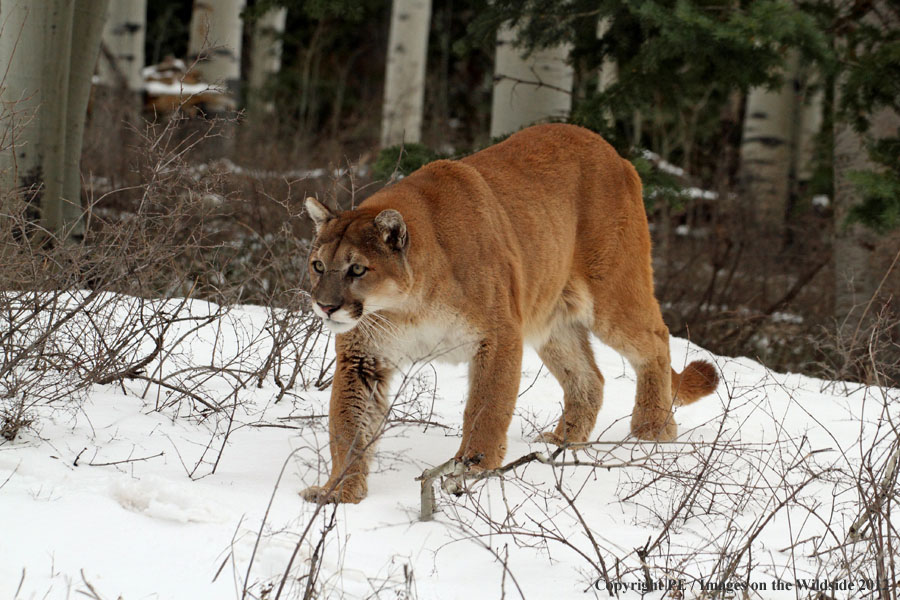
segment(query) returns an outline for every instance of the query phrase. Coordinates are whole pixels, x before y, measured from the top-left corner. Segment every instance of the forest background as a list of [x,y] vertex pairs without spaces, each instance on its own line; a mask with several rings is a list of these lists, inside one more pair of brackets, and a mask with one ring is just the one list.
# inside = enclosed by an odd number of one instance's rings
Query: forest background
[[[0,587],[5,597],[202,597],[279,598],[419,596],[499,596],[606,595],[617,584],[683,583],[715,599],[757,583],[795,599],[816,578],[815,598],[853,582],[858,597],[898,600],[897,504],[900,461],[897,391],[900,387],[900,156],[900,4],[886,0],[433,0],[204,0],[0,0],[0,514],[14,514],[0,548]],[[623,359],[598,343],[592,346],[607,378],[604,412],[587,447],[550,449],[533,439],[557,419],[564,394],[528,348],[506,466],[454,496],[432,476],[458,444],[466,369],[416,362],[400,377],[379,431],[369,499],[354,506],[301,503],[296,491],[327,479],[328,397],[336,360],[330,335],[308,308],[307,260],[312,227],[302,201],[311,194],[335,207],[350,208],[432,158],[466,156],[534,122],[567,121],[597,130],[640,171],[654,248],[655,287],[672,337],[673,367],[697,357],[714,362],[722,378],[715,395],[677,414],[682,435],[672,444],[640,444],[628,438],[635,375]]]
[[[344,209],[435,157],[462,157],[536,121],[570,121],[598,131],[637,166],[644,180],[646,205],[653,235],[657,293],[671,331],[721,354],[750,356],[773,368],[873,383],[897,380],[900,369],[900,322],[893,299],[900,290],[900,150],[900,6],[888,1],[678,0],[531,1],[274,0],[197,2],[98,2],[92,15],[68,2],[35,3],[28,11],[70,23],[69,39],[50,41],[15,15],[27,3],[3,2],[2,60],[9,65],[3,84],[5,199],[12,206],[7,249],[34,259],[35,236],[18,234],[36,226],[54,240],[37,253],[66,253],[68,264],[109,262],[110,235],[121,241],[120,224],[135,217],[145,222],[130,243],[166,239],[167,254],[141,283],[81,266],[64,277],[79,277],[89,286],[143,294],[189,294],[214,300],[302,306],[295,291],[306,286],[303,256],[311,228],[299,209],[303,197],[315,194]],[[45,81],[69,81],[68,102],[22,91],[17,64],[43,59]],[[72,53],[67,73],[52,50],[67,42]],[[58,189],[53,182],[54,155],[65,164]],[[90,96],[80,97],[78,78],[93,77]],[[29,147],[36,168],[26,168]]]

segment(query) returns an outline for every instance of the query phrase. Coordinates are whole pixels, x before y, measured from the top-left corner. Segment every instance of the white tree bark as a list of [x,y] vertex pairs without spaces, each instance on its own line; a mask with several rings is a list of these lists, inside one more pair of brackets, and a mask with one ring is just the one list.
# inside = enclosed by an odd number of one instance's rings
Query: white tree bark
[[0,132],[0,173],[3,191],[18,189],[23,190],[26,201],[33,203],[35,210],[40,210],[40,202],[43,191],[43,156],[41,138],[43,111],[39,111],[44,88],[42,66],[44,51],[45,22],[48,18],[48,4],[36,2],[33,6],[26,0],[15,2],[5,0],[0,3],[0,21],[3,25],[3,31],[0,37],[0,64],[5,70],[4,82],[0,90],[0,101],[2,105],[3,128]]
[[247,78],[248,91],[247,96],[248,111],[252,114],[271,113],[274,108],[272,102],[262,97],[262,92],[268,79],[279,72],[281,67],[282,47],[282,36],[285,28],[287,13],[287,8],[274,8],[266,12],[254,25],[251,40],[251,46],[249,60],[249,70]]
[[69,60],[59,60],[67,56],[71,47],[75,0],[51,0],[32,4],[33,8],[42,3],[47,9],[44,25],[44,49],[41,62],[43,74],[40,93],[41,97],[40,142],[43,153],[43,174],[44,190],[41,203],[42,217],[46,228],[58,235],[64,235],[64,204],[71,199],[63,198],[65,179],[65,151],[66,145],[69,67]]
[[80,165],[86,116],[93,76],[97,62],[109,0],[93,0],[89,2],[76,2],[72,22],[72,32],[69,56],[68,88],[65,127],[64,178],[62,192],[62,220],[71,235],[80,236],[84,234],[83,211],[81,199],[81,172]]
[[[605,56],[598,73],[597,91],[603,93],[618,81],[618,65],[616,61],[608,56]],[[597,38],[601,39],[608,33],[612,21],[608,18],[598,20]],[[606,106],[603,112],[605,119],[610,126],[614,124],[614,117],[612,111]]]
[[142,91],[143,79],[141,72],[145,64],[146,10],[148,0],[115,0],[109,3],[107,20],[102,36],[103,45],[108,54],[100,59],[98,66],[99,79],[102,84],[112,87],[123,87],[134,92]]
[[[5,84],[0,94],[4,110],[9,117],[9,128],[3,132],[3,147],[0,153],[0,174],[4,188],[23,190],[26,200],[39,209],[42,226],[61,238],[82,233],[79,168],[84,120],[106,7],[106,0],[80,4],[73,0],[49,0],[38,2],[18,1],[0,3],[0,22],[4,22],[4,35],[0,37],[0,64],[7,66]],[[71,77],[71,65],[78,63],[75,76]]]
[[431,0],[393,0],[386,69],[384,100],[382,115],[381,146],[387,147],[404,143],[420,143],[423,115],[425,78],[431,11]]
[[196,66],[206,82],[220,85],[236,97],[239,91],[240,79],[240,61],[242,46],[242,33],[243,25],[241,14],[245,4],[244,0],[195,0],[193,4],[188,51],[188,60],[200,59]]
[[571,93],[574,76],[573,68],[567,62],[571,47],[568,43],[549,48],[537,49],[526,57],[523,50],[514,46],[517,35],[516,29],[504,26],[498,30],[495,63],[490,136],[497,137],[509,134],[534,123],[554,119],[566,119],[571,109]]
[[782,85],[775,89],[757,88],[751,89],[748,95],[744,121],[739,176],[739,184],[746,209],[746,217],[757,224],[773,232],[780,231],[783,225],[790,192],[790,176],[795,138],[795,95],[796,55],[788,59]]
[[809,72],[804,79],[800,97],[798,97],[796,150],[794,154],[794,163],[793,168],[797,185],[802,186],[809,182],[813,174],[816,138],[822,130],[823,115],[824,91],[820,82]]

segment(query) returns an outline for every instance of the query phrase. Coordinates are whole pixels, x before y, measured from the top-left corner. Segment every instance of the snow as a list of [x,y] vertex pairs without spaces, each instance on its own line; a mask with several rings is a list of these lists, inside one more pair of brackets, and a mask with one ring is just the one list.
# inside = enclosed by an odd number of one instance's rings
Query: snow
[[[716,192],[695,187],[687,187],[685,188],[681,188],[674,192],[679,196],[686,199],[718,200],[718,195]],[[646,191],[645,195],[650,198],[655,198],[659,196],[662,191],[658,188],[651,188]],[[664,193],[673,193],[669,189]]]
[[[658,154],[647,149],[642,149],[640,152],[642,157],[649,161],[662,172],[684,179],[688,176],[685,170],[665,160]],[[718,193],[714,191],[692,186],[687,186],[678,190],[678,194],[685,198],[713,201],[718,200]],[[646,192],[647,196],[651,198],[655,197],[659,194],[659,190],[651,189]]]
[[180,96],[184,97],[203,94],[209,92],[220,95],[228,93],[224,87],[200,81],[195,81],[193,75],[186,76],[187,69],[183,60],[173,58],[156,65],[150,65],[143,68],[141,74],[144,81],[143,88],[146,93],[151,96]]
[[715,200],[718,198],[718,194],[716,192],[695,187],[688,187],[681,191],[690,198],[698,198],[708,200]]
[[309,169],[295,169],[280,171],[257,169],[250,168],[239,165],[227,158],[221,158],[210,164],[201,164],[196,166],[195,170],[198,175],[204,174],[211,169],[219,170],[236,175],[257,179],[275,179],[289,181],[309,179],[319,179],[327,176],[336,179],[344,177],[348,175],[364,177],[370,172],[367,165],[355,165],[348,168],[343,167],[328,169],[321,167]]
[[[91,593],[100,598],[151,599],[240,598],[246,580],[250,598],[273,598],[289,565],[283,598],[303,597],[310,560],[319,561],[318,588],[324,597],[443,598],[560,598],[609,597],[598,583],[594,545],[556,486],[572,496],[624,598],[640,597],[639,563],[634,552],[662,534],[662,520],[680,503],[703,468],[712,469],[716,496],[700,496],[695,513],[679,517],[652,554],[653,578],[660,577],[662,564],[695,579],[708,576],[720,550],[729,554],[753,528],[766,523],[753,542],[751,583],[815,576],[826,558],[814,559],[807,538],[829,538],[826,526],[844,533],[858,511],[853,483],[829,476],[813,481],[767,523],[765,519],[790,488],[814,470],[858,466],[869,443],[877,444],[880,422],[896,418],[900,390],[872,388],[771,372],[750,359],[717,357],[684,340],[672,338],[672,364],[678,369],[695,358],[712,360],[723,378],[717,394],[676,411],[681,436],[676,444],[627,443],[635,383],[634,372],[619,355],[594,340],[596,359],[606,379],[605,402],[593,434],[608,470],[528,464],[506,478],[477,483],[471,496],[456,498],[439,491],[435,521],[419,522],[419,473],[452,457],[458,445],[466,382],[465,366],[417,365],[395,396],[394,414],[443,425],[391,422],[382,437],[369,478],[369,495],[361,504],[318,508],[301,500],[297,492],[328,477],[327,414],[329,391],[299,385],[282,396],[271,374],[261,383],[234,386],[232,375],[215,374],[196,389],[231,408],[216,415],[202,414],[164,389],[136,380],[94,386],[70,403],[35,404],[33,428],[22,430],[15,441],[0,443],[0,510],[4,530],[0,546],[0,598],[69,598]],[[182,323],[164,373],[199,365],[232,366],[235,373],[259,368],[271,349],[269,310],[239,306],[195,333]],[[520,396],[509,436],[508,460],[550,447],[532,441],[537,433],[552,426],[561,408],[562,392],[532,349],[525,350]],[[331,358],[332,345],[322,336],[302,380],[311,383]],[[685,478],[653,480],[653,469],[626,464],[649,456]],[[172,309],[206,316],[216,307],[192,301]],[[795,598],[795,591],[775,592],[770,589],[756,597]],[[546,542],[527,534],[536,530],[557,538]],[[320,534],[333,525],[318,551]]]
[[827,208],[830,204],[830,200],[829,196],[821,194],[813,196],[811,200],[812,205],[817,208]]
[[173,58],[168,60],[167,62],[159,65],[152,65],[146,66],[141,70],[141,74],[144,79],[147,79],[159,77],[168,72],[173,72],[182,73],[186,72],[187,67],[184,61],[180,59]]
[[685,170],[670,163],[662,159],[660,155],[647,149],[642,149],[641,153],[643,157],[652,162],[662,171],[669,174],[679,177],[683,177],[686,175]]
[[219,94],[226,93],[223,88],[203,82],[193,83],[179,81],[165,82],[167,81],[149,80],[144,82],[144,89],[146,93],[152,96],[162,96],[166,95],[179,96],[189,96],[202,94],[208,92],[214,92]]

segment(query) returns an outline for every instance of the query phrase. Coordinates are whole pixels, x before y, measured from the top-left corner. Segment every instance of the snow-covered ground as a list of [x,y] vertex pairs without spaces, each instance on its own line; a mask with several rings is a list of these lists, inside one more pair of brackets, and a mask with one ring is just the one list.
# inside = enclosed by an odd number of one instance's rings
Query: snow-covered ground
[[[268,310],[244,306],[180,340],[160,372],[179,382],[177,371],[205,365],[227,367],[193,387],[198,396],[221,403],[226,410],[210,415],[170,389],[136,379],[92,387],[71,401],[31,406],[32,426],[0,445],[0,598],[204,599],[304,597],[312,564],[315,591],[327,598],[558,598],[607,597],[606,580],[624,597],[638,597],[647,579],[683,586],[683,597],[697,597],[708,582],[759,588],[751,598],[804,597],[795,580],[818,577],[835,586],[855,583],[855,590],[835,592],[836,597],[866,597],[860,587],[875,569],[859,570],[852,557],[864,554],[867,542],[845,543],[849,528],[862,510],[854,476],[866,462],[884,466],[893,446],[883,427],[898,417],[900,390],[865,388],[773,373],[752,360],[717,357],[681,339],[672,339],[672,361],[677,369],[697,357],[714,361],[724,378],[716,394],[676,412],[681,434],[677,443],[658,445],[626,441],[635,385],[633,372],[619,355],[595,341],[595,354],[606,379],[605,400],[594,434],[599,443],[578,460],[602,464],[558,467],[532,462],[506,476],[472,484],[472,493],[459,499],[439,491],[435,520],[419,522],[419,473],[450,458],[458,446],[466,382],[464,366],[418,365],[399,386],[394,415],[379,445],[366,499],[358,505],[316,507],[301,500],[297,492],[326,478],[328,470],[326,415],[329,392],[309,385],[334,351],[323,337],[294,389],[282,393],[271,374],[234,385],[242,372],[259,371],[271,347]],[[562,391],[530,348],[523,363],[521,394],[509,436],[508,460],[550,448],[532,441],[538,431],[551,427],[561,409]],[[210,310],[198,302],[193,312]]]

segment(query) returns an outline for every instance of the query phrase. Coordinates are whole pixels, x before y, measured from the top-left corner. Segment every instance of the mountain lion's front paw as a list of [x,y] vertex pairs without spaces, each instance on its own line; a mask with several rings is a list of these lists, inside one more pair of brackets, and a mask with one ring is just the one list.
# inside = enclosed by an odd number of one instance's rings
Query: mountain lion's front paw
[[365,498],[367,491],[364,486],[353,485],[346,481],[336,486],[330,481],[323,486],[312,486],[300,492],[300,496],[305,500],[312,503],[358,503]]
[[561,436],[554,432],[547,431],[541,433],[535,438],[535,442],[541,442],[558,446],[561,446],[564,442]]

